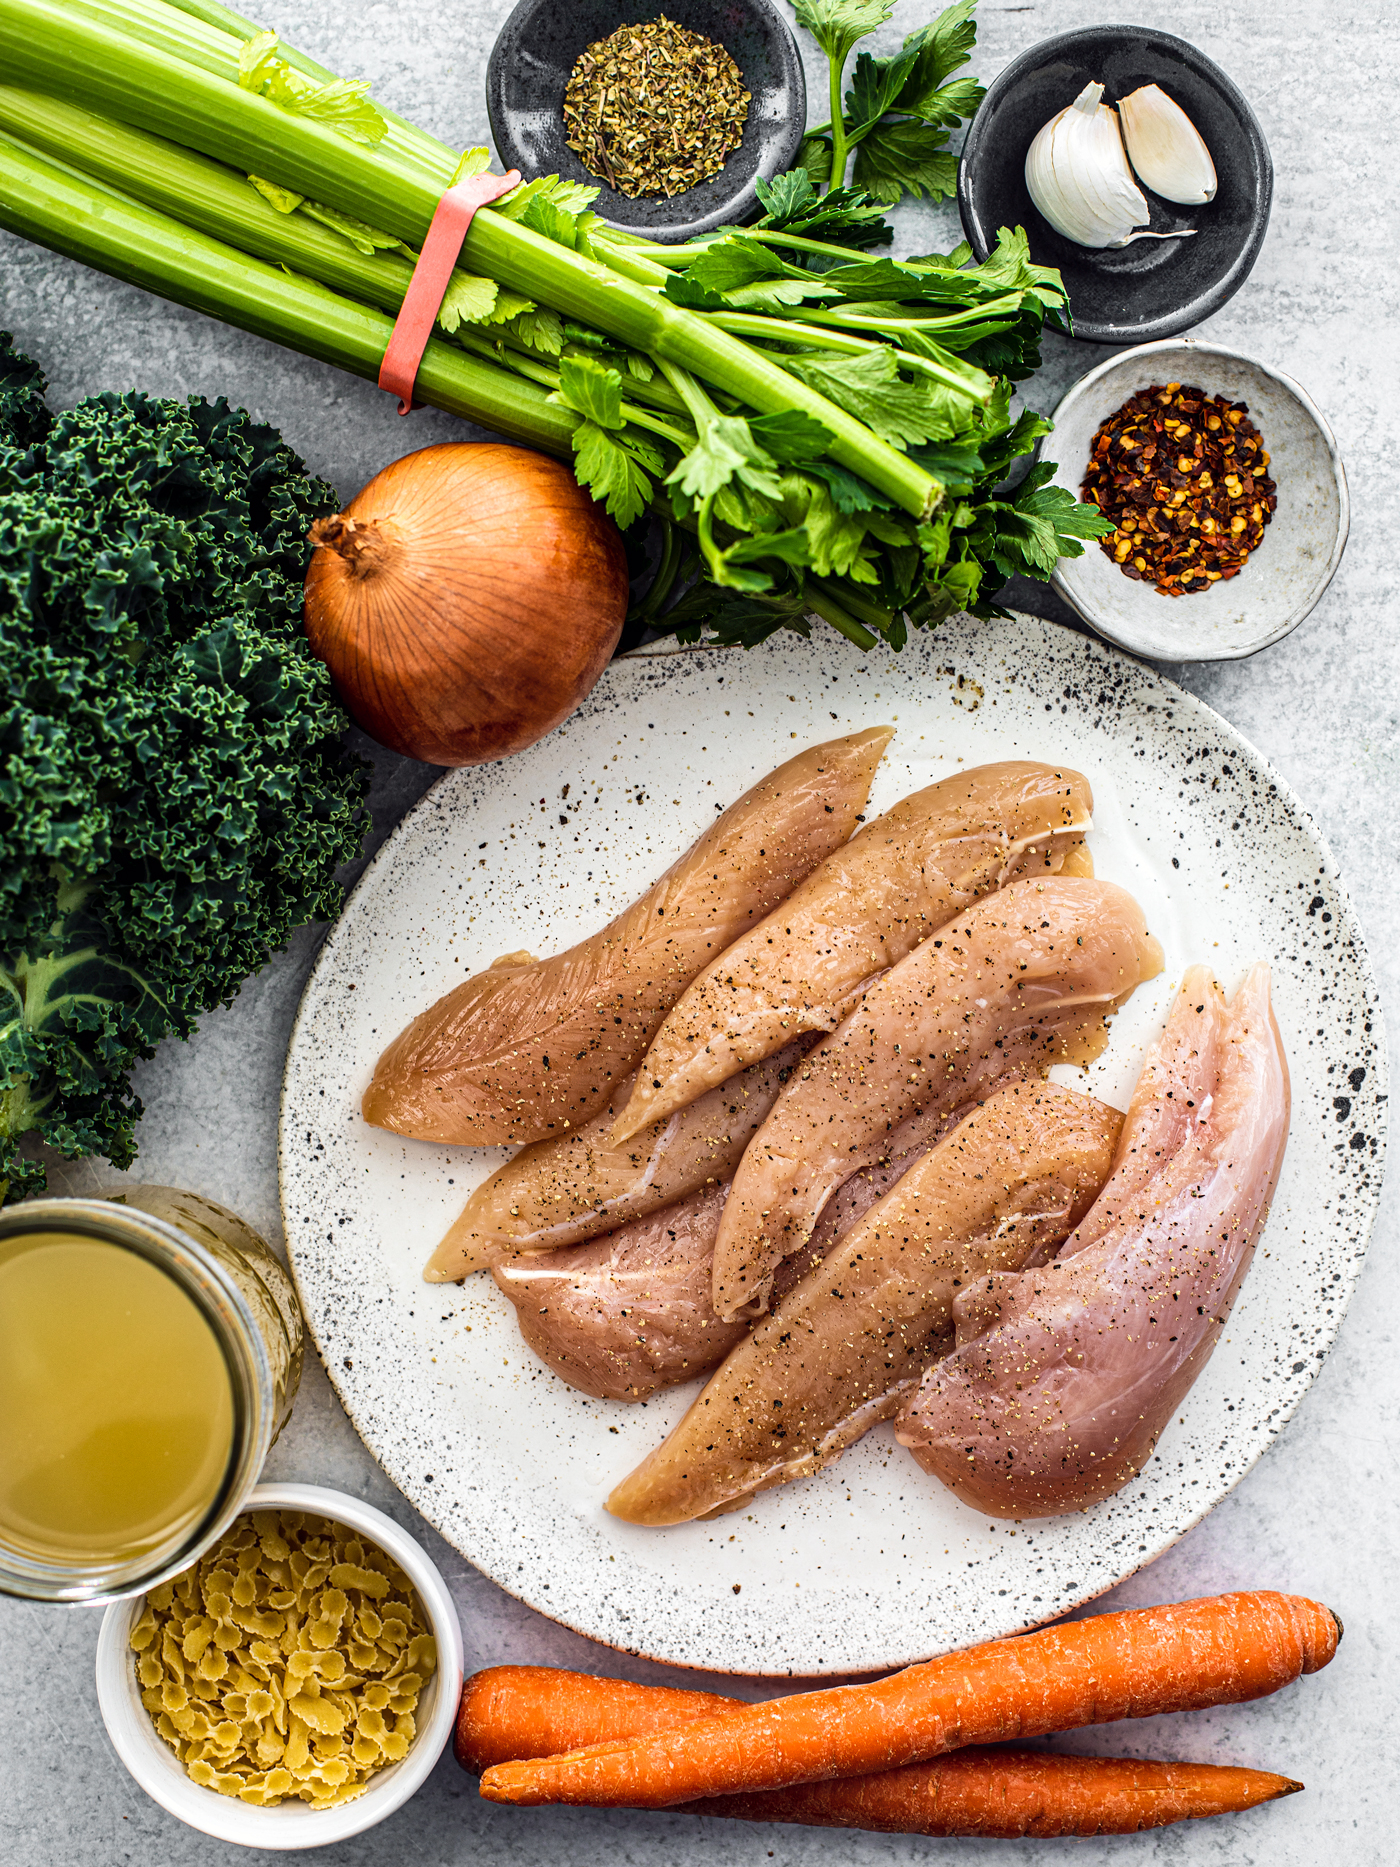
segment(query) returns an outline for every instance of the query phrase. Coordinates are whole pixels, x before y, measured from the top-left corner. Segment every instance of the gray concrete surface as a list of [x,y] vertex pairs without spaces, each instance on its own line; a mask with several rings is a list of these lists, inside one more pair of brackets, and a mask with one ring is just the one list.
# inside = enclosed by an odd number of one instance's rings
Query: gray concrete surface
[[[1125,13],[1192,39],[1219,60],[1249,94],[1274,151],[1278,185],[1270,234],[1251,281],[1202,331],[1282,365],[1308,388],[1334,424],[1351,474],[1354,531],[1339,577],[1313,617],[1287,641],[1246,663],[1171,671],[1244,731],[1295,785],[1331,841],[1358,907],[1393,1020],[1397,1001],[1396,803],[1400,648],[1395,625],[1400,314],[1392,271],[1400,244],[1389,111],[1397,95],[1388,9],[1345,2],[1322,10],[1298,0],[1139,0],[1130,8],[1084,0],[983,3],[976,71],[985,78],[1040,37]],[[1345,1619],[1347,1640],[1330,1670],[1262,1704],[1093,1733],[1079,1749],[1255,1764],[1305,1779],[1307,1794],[1243,1818],[1079,1845],[1077,1861],[1354,1866],[1396,1859],[1397,1796],[1388,1729],[1400,1714],[1394,1557],[1397,1541],[1396,1213],[1390,1197],[1338,1345],[1288,1433],[1194,1533],[1099,1605],[1140,1605],[1243,1586],[1278,1586],[1325,1598]],[[104,388],[227,395],[279,426],[312,466],[348,493],[409,446],[463,435],[461,425],[430,410],[403,424],[377,390],[10,239],[0,239],[0,324],[47,367],[59,405]],[[15,1867],[212,1867],[255,1858],[201,1837],[163,1814],[127,1777],[101,1731],[91,1680],[98,1614],[1,1603],[0,1616],[0,1857]],[[382,1863],[667,1863],[667,1867],[878,1866],[957,1858],[970,1844],[717,1823],[686,1816],[491,1808],[447,1758],[415,1801],[371,1835],[322,1853],[326,1867]],[[287,1033],[318,935],[309,929],[188,1045],[167,1045],[143,1071],[142,1177],[179,1183],[229,1203],[275,1238],[279,1231],[275,1162],[276,1096]],[[416,0],[342,8],[321,0],[279,0],[263,17],[345,75],[369,75],[380,98],[458,145],[485,139],[481,71],[508,0],[473,0],[450,10]],[[379,1472],[313,1363],[270,1472],[332,1484],[372,1499],[420,1535],[448,1574],[461,1610],[470,1666],[522,1660],[686,1681],[594,1646],[517,1604],[445,1547]],[[428,768],[377,756],[375,832],[382,835],[434,776]],[[1044,410],[1104,353],[1054,336],[1028,399]],[[900,212],[902,250],[924,251],[956,240],[956,212],[947,205]],[[977,1860],[1052,1862],[1061,1843],[985,1843]],[[886,48],[933,13],[930,0],[906,0],[878,42]],[[54,1184],[85,1192],[113,1180],[102,1164],[65,1169]],[[1053,614],[1053,601],[1029,590],[1025,606]],[[825,80],[810,59],[815,117]]]

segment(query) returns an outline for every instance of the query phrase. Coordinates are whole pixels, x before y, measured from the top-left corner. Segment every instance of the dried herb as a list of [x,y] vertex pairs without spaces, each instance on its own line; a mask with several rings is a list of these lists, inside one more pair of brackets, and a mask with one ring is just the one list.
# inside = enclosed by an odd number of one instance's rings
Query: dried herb
[[1131,579],[1153,583],[1160,594],[1171,596],[1198,593],[1236,576],[1261,542],[1277,504],[1276,486],[1266,471],[1270,458],[1243,402],[1232,404],[1195,386],[1173,383],[1142,390],[1098,428],[1082,489],[1083,497],[1117,525],[1115,532],[1101,540],[1101,548]]
[[630,198],[646,195],[675,196],[716,175],[742,139],[750,98],[734,60],[724,48],[662,16],[654,22],[620,26],[607,38],[590,44],[574,66],[566,88],[563,111],[568,146],[617,192]]

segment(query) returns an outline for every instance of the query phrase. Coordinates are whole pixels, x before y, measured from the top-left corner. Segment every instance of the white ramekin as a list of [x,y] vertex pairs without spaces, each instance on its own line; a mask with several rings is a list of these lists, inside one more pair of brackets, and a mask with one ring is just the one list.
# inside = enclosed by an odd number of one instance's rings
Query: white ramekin
[[407,1802],[427,1778],[451,1736],[461,1692],[464,1646],[453,1600],[438,1570],[415,1541],[382,1512],[347,1494],[313,1485],[271,1482],[254,1488],[242,1509],[287,1509],[322,1515],[362,1534],[397,1562],[413,1583],[437,1644],[437,1669],[423,1691],[417,1713],[417,1734],[404,1760],[378,1771],[360,1798],[322,1811],[292,1799],[272,1808],[250,1805],[194,1783],[157,1731],[140,1698],[129,1634],[144,1605],[144,1597],[112,1603],[104,1615],[96,1654],[96,1684],[101,1715],[117,1753],[138,1784],[165,1809],[194,1828],[228,1842],[271,1850],[309,1849],[337,1842],[369,1829]]
[[1060,558],[1051,578],[1055,590],[1098,635],[1134,654],[1161,662],[1243,659],[1283,638],[1312,613],[1340,564],[1349,529],[1349,494],[1341,456],[1326,418],[1298,383],[1275,367],[1205,339],[1172,338],[1114,354],[1074,384],[1053,412],[1054,431],[1041,448],[1059,462],[1053,482],[1077,497],[1098,426],[1137,392],[1159,382],[1186,382],[1247,405],[1270,454],[1269,472],[1277,484],[1278,507],[1262,541],[1239,576],[1196,595],[1165,598],[1149,584],[1127,578],[1093,540],[1079,558]]

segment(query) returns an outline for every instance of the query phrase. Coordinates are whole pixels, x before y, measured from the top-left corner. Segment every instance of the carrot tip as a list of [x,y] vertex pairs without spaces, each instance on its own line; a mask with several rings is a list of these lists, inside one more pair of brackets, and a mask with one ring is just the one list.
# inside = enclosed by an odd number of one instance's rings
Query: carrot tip
[[1282,1785],[1275,1794],[1279,1798],[1302,1792],[1305,1787],[1303,1782],[1292,1779],[1282,1779]]
[[1335,1611],[1329,1608],[1328,1611],[1336,1627],[1336,1634],[1337,1644],[1340,1645],[1344,1632],[1344,1627],[1341,1618],[1337,1615]]

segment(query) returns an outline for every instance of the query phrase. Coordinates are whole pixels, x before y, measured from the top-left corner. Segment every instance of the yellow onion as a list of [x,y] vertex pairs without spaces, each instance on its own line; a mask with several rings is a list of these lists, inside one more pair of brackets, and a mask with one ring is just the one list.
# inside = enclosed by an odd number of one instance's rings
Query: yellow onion
[[617,645],[628,603],[628,574],[623,543],[615,525],[563,465],[547,457],[501,444],[446,444],[408,454],[375,477],[340,514],[317,520],[309,533],[314,550],[306,580],[305,617],[309,644],[328,667],[350,714],[372,737],[401,754],[443,766],[473,765],[509,755],[539,740],[572,713],[597,680]]

